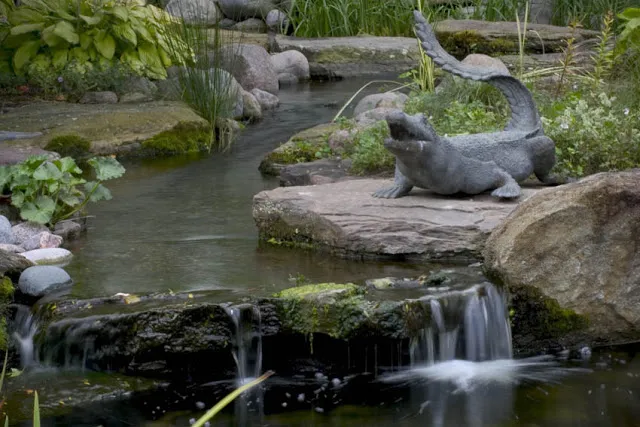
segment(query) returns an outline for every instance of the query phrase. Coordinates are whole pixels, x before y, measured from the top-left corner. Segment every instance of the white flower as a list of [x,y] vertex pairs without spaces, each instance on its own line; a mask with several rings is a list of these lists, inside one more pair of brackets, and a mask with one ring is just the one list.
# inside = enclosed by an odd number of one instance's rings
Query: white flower
[[623,111],[623,114],[626,116],[628,116],[630,112],[630,109],[629,108],[625,108]]
[[563,122],[560,124],[560,128],[565,130],[569,129],[569,124],[565,122]]
[[578,90],[578,86],[579,85],[575,84],[572,86],[573,90]]

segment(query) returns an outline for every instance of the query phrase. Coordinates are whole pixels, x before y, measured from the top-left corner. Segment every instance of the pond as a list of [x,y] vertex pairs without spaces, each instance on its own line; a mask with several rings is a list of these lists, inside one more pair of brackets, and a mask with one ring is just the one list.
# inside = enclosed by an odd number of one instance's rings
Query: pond
[[343,81],[300,85],[280,92],[281,107],[257,124],[249,125],[241,134],[234,148],[223,154],[123,162],[127,169],[124,178],[107,183],[113,194],[113,200],[91,206],[88,234],[73,244],[74,260],[67,268],[75,283],[72,293],[75,298],[112,295],[119,292],[134,293],[220,289],[269,293],[290,285],[288,278],[300,274],[315,282],[342,282],[394,275],[410,276],[425,270],[401,264],[344,261],[326,256],[274,247],[258,247],[257,231],[252,218],[252,197],[259,192],[279,186],[277,179],[263,177],[257,168],[264,155],[298,131],[330,121],[339,109],[367,80],[354,79]]

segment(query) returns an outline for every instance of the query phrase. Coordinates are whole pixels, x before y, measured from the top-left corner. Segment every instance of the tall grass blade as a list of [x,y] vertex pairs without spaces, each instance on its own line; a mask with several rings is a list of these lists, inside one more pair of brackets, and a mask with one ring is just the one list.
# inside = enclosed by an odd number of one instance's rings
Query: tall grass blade
[[40,427],[40,417],[39,402],[38,395],[37,391],[35,391],[34,395],[34,399],[33,420],[33,427]]
[[3,364],[2,371],[0,375],[0,393],[2,392],[4,381],[6,373],[6,369],[8,361],[8,349],[6,349],[5,352],[4,362]]
[[260,377],[238,388],[230,393],[213,407],[193,424],[193,427],[202,427],[205,423],[211,419],[238,396],[248,390],[263,382],[269,377],[275,373],[273,371],[269,371],[264,374]]

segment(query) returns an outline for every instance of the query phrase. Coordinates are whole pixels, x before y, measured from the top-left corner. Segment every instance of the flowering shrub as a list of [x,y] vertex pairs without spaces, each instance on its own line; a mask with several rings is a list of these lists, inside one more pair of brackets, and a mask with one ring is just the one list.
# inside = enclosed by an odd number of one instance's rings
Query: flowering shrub
[[542,118],[546,134],[556,142],[557,166],[560,172],[573,176],[581,176],[603,171],[620,170],[640,166],[640,112],[632,110],[615,102],[617,98],[609,97],[606,93],[592,94],[582,97],[576,92],[563,102],[554,104],[547,115]]

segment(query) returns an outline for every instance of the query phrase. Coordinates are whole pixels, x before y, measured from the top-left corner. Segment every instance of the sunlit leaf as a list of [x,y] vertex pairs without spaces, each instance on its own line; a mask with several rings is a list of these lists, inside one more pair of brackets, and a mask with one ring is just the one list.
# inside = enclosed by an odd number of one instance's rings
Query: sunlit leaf
[[104,30],[101,30],[94,40],[94,45],[100,54],[104,57],[108,59],[112,59],[115,52],[116,44],[114,38]]
[[40,31],[44,29],[44,23],[31,23],[27,24],[24,24],[15,26],[10,30],[10,34],[13,35],[18,35],[27,33],[35,31]]
[[74,26],[70,23],[66,21],[59,21],[56,25],[53,32],[56,35],[67,41],[68,43],[73,44],[79,44],[79,36],[76,32]]
[[125,173],[125,169],[115,158],[111,157],[94,157],[87,162],[94,168],[98,180],[102,181],[121,177]]
[[88,182],[84,184],[85,193],[89,196],[89,200],[93,202],[104,200],[110,200],[112,197],[111,192],[106,187],[99,183],[95,182]]
[[49,180],[54,179],[56,180],[62,178],[62,173],[54,163],[50,162],[45,162],[40,165],[33,173],[33,178],[37,180]]
[[35,40],[24,43],[17,49],[13,57],[13,65],[16,70],[22,69],[37,53],[41,45],[41,40]]

